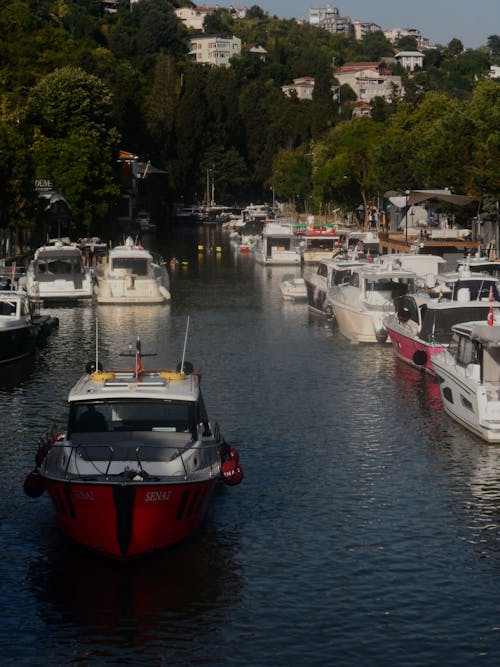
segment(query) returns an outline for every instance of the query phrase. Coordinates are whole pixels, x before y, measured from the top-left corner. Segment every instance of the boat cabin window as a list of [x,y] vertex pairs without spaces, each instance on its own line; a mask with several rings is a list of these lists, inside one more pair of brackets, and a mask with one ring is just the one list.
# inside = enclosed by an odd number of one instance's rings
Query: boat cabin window
[[37,260],[37,274],[58,275],[68,275],[76,273],[81,273],[83,269],[81,261],[79,258],[72,259]]
[[413,286],[413,280],[401,279],[391,279],[387,280],[367,280],[366,283],[367,290],[382,291],[397,293],[399,297],[408,292],[408,288]]
[[196,407],[193,402],[171,401],[132,401],[112,401],[77,403],[71,404],[70,409],[68,430],[72,433],[124,431],[181,432],[196,435],[197,425],[201,419],[196,413]]
[[138,276],[144,276],[148,275],[148,268],[149,262],[148,258],[140,258],[116,257],[112,259],[111,271],[112,270],[124,269],[127,273],[134,274]]
[[349,276],[349,280],[345,282],[354,287],[359,287],[359,275],[356,271]]
[[328,267],[324,264],[320,263],[318,266],[317,270],[317,274],[323,276],[327,276],[328,271]]
[[478,363],[478,347],[469,337],[465,336],[460,336],[458,342],[456,357],[457,363],[464,365],[464,366],[470,363]]
[[332,284],[336,285],[350,283],[351,271],[347,270],[336,270],[332,276],[333,280],[332,279]]
[[452,336],[452,326],[467,321],[486,321],[487,316],[488,306],[486,302],[475,305],[472,308],[467,306],[442,310],[429,308],[422,312],[422,325],[420,337],[427,342],[436,341],[440,343],[450,343]]
[[10,301],[4,301],[0,302],[0,315],[7,316],[15,316],[16,314],[16,303],[13,301],[8,300]]
[[443,298],[450,298],[454,300],[458,298],[459,290],[467,290],[471,301],[478,300],[488,300],[489,297],[490,287],[492,287],[494,300],[500,300],[497,285],[497,281],[488,276],[482,281],[462,279],[455,282],[446,282],[445,285],[449,291],[443,291]]

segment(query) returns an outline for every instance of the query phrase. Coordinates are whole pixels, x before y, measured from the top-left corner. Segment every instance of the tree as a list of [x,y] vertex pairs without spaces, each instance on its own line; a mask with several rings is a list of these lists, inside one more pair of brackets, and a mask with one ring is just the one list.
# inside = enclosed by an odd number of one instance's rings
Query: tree
[[321,200],[326,190],[331,193],[332,201],[343,206],[350,205],[353,209],[360,199],[363,203],[366,222],[368,215],[369,200],[376,194],[378,187],[375,153],[384,131],[384,126],[370,118],[362,118],[343,122],[338,125],[325,136],[322,141],[316,143],[313,150],[315,168],[313,174],[316,201]]
[[118,151],[119,136],[113,124],[110,92],[97,77],[89,75],[77,68],[65,67],[52,73],[32,89],[26,108],[26,120],[35,127],[35,137],[33,145],[33,158],[36,177],[54,178],[61,193],[69,203],[77,222],[88,229],[95,224],[102,224],[111,214],[118,200],[119,190],[114,172]]
[[287,199],[290,203],[293,202],[296,207],[302,205],[306,198],[310,196],[312,183],[311,182],[312,167],[310,157],[302,150],[297,151],[289,150],[281,150],[274,159],[271,184],[277,196]]

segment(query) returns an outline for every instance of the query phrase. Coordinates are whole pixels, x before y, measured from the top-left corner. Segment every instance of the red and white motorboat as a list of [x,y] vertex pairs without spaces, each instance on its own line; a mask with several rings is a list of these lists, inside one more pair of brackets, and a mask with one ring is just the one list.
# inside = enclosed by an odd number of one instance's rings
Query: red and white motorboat
[[78,543],[112,557],[125,560],[168,547],[193,534],[203,521],[212,492],[220,480],[230,485],[238,484],[243,476],[236,449],[228,445],[220,435],[218,425],[212,426],[206,412],[200,387],[201,374],[183,359],[176,370],[144,370],[138,340],[134,368],[130,370],[103,371],[97,360],[87,365],[86,372],[69,393],[69,416],[66,432],[44,439],[37,452],[35,470],[27,476],[24,487],[29,496],[36,497],[46,490],[51,498],[60,524],[66,533]]
[[447,348],[452,338],[452,326],[473,320],[486,321],[490,310],[500,310],[499,280],[493,276],[462,271],[448,274],[441,274],[436,287],[428,292],[419,292],[402,296],[396,301],[396,311],[385,318],[384,326],[389,335],[396,356],[413,367],[433,375],[435,374],[432,361],[434,355]]

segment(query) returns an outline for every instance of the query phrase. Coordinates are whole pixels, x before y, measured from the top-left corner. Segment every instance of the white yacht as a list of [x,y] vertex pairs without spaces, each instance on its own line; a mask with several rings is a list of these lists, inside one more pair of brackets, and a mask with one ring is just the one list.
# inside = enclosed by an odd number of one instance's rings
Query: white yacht
[[61,240],[57,239],[49,242],[36,250],[34,257],[27,269],[25,280],[25,287],[28,294],[32,299],[47,302],[73,302],[81,300],[91,300],[93,293],[92,277],[90,267],[85,265],[82,251],[68,240]]
[[127,237],[124,245],[113,247],[109,252],[107,263],[100,265],[96,273],[96,282],[95,291],[98,304],[144,304],[165,303],[170,301],[171,297],[169,289],[169,276],[165,263],[155,262],[150,252],[143,247],[135,244],[131,237]]
[[319,314],[331,315],[331,307],[329,303],[329,298],[332,287],[347,280],[353,267],[361,266],[367,264],[367,260],[363,258],[351,258],[346,255],[342,255],[331,259],[324,259],[320,261],[315,268],[304,272],[304,279],[306,290],[308,306],[310,310]]
[[349,274],[345,276],[345,281],[332,287],[329,298],[330,304],[341,334],[355,343],[369,342],[390,342],[384,323],[385,318],[395,310],[394,300],[406,294],[415,291],[417,275],[414,271],[401,268],[398,262],[392,264],[379,264],[369,263],[351,268]]
[[293,232],[292,220],[288,218],[265,222],[261,236],[258,240],[255,247],[255,259],[257,263],[268,265],[301,265],[301,258],[299,241]]
[[452,326],[453,335],[449,346],[432,356],[433,368],[438,380],[444,409],[449,416],[487,442],[496,443],[500,442],[500,325],[493,323],[493,312],[487,320],[473,321]]

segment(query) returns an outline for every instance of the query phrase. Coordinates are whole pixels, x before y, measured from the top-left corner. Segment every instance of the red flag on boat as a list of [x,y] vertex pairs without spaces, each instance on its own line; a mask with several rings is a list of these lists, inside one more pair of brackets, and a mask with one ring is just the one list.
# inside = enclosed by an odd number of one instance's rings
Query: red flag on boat
[[372,259],[369,249],[367,252],[367,261],[368,263],[372,263]]
[[487,325],[489,326],[493,326],[494,322],[493,311],[493,309],[491,305],[489,308],[487,320]]
[[[494,322],[493,308],[491,304],[489,307],[487,321],[487,325],[489,326],[493,326]],[[493,286],[490,286],[489,294],[489,298],[490,304],[493,300],[494,302]]]
[[143,364],[142,364],[140,339],[137,339],[136,347],[135,368],[135,374],[137,378],[144,370]]

